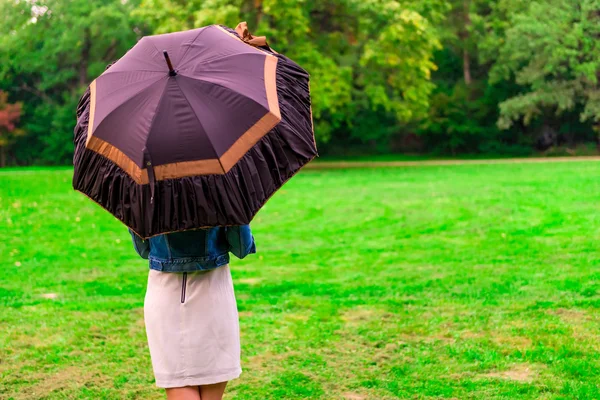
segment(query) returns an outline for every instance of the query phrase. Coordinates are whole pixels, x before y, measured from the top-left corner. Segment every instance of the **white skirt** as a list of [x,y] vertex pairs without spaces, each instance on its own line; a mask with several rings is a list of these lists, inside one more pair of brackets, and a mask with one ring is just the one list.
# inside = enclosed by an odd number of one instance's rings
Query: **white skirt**
[[152,364],[157,386],[163,388],[170,388],[211,384],[228,381],[241,375],[239,319],[231,274],[228,265],[211,270],[185,273],[163,272],[150,269],[144,307],[144,317]]

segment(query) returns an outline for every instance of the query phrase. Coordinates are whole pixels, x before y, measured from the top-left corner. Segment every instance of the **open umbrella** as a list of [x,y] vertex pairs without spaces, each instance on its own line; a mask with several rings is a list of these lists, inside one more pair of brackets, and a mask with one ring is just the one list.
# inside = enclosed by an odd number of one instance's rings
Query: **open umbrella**
[[208,227],[247,224],[276,190],[317,154],[313,131],[308,74],[294,62],[271,49],[263,38],[251,36],[243,23],[235,31],[217,25],[181,32],[145,37],[94,81],[79,102],[74,140],[75,145],[73,186],[106,209],[143,238],[163,233]]

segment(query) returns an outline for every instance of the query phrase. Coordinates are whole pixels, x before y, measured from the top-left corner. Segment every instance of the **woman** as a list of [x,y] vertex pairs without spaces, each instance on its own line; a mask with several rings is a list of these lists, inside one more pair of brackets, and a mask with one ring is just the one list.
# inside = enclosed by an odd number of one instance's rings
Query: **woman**
[[240,259],[256,251],[255,244],[249,225],[229,227],[219,227],[160,235],[144,241],[130,230],[135,249],[142,258],[148,259],[150,268],[144,306],[144,319],[156,385],[166,389],[167,400],[221,400],[228,380],[237,378],[241,374],[240,355],[239,320],[231,275],[229,267],[229,251]]

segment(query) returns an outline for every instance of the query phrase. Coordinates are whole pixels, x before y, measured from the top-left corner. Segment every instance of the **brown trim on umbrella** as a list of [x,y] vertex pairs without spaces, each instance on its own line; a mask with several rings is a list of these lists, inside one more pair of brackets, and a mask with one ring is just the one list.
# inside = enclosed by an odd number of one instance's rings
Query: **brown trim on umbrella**
[[[269,112],[238,139],[226,153],[219,159],[200,160],[166,164],[155,166],[154,170],[157,181],[169,179],[174,179],[189,176],[217,174],[222,175],[228,172],[247,151],[280,122],[281,117]],[[87,148],[111,160],[127,173],[136,183],[144,185],[149,183],[147,170],[139,167],[134,161],[113,145],[96,137],[92,136],[88,143]]]
[[262,118],[242,136],[221,156],[220,161],[225,173],[229,171],[255,144],[278,124],[281,120],[281,118],[269,113]]
[[[174,163],[155,166],[154,169],[156,180],[162,180],[179,178],[187,176],[218,174],[222,174],[227,173],[223,169],[218,159],[210,159],[206,160],[202,160]],[[87,148],[111,160],[127,173],[137,184],[148,184],[149,180],[148,176],[147,169],[139,167],[135,162],[113,145],[94,136],[92,136],[87,146]]]
[[266,56],[264,69],[265,87],[266,93],[270,112],[281,121],[281,117],[277,92],[276,76],[277,70],[277,65],[278,59],[274,56]]
[[92,137],[94,123],[96,100],[96,79],[90,85],[90,107],[89,120],[87,134],[86,145],[89,143]]
[[[127,173],[137,184],[148,184],[148,175],[146,169],[142,170],[138,165],[120,150],[111,144],[94,136],[90,136],[86,147],[91,150],[111,160]],[[90,107],[90,115],[93,109]]]
[[[157,180],[162,180],[179,178],[187,176],[218,174],[222,174],[227,173],[223,169],[218,159],[210,159],[206,160],[202,160],[174,163],[155,166],[154,171]],[[146,168],[140,168],[135,162],[113,145],[94,136],[93,135],[87,146],[91,150],[111,160],[127,173],[137,184],[148,184],[149,180]]]
[[[247,131],[224,153],[220,159],[209,159],[166,164],[153,167],[157,181],[169,179],[174,179],[189,176],[217,174],[222,175],[227,173],[244,155],[254,145],[280,122],[279,108],[277,103],[275,113],[269,112]],[[149,184],[147,170],[141,168],[125,154],[113,145],[92,135],[86,147],[91,150],[111,160],[127,173],[137,184]]]
[[221,175],[226,173],[218,159],[208,159],[204,160],[201,160],[173,163],[156,166],[154,168],[157,180],[175,179],[188,176],[205,175],[215,175],[213,174]]
[[278,99],[276,83],[276,76],[277,58],[270,55],[266,57],[264,70],[265,80],[265,86],[270,112],[264,116],[253,126],[240,137],[220,158],[221,163],[225,172],[229,171],[243,156],[248,150],[281,121],[281,116]]

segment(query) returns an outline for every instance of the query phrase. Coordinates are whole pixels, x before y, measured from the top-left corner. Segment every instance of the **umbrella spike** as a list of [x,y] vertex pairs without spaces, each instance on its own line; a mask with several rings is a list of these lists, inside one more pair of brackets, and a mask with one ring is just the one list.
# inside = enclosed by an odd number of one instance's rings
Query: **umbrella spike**
[[163,50],[163,54],[166,61],[167,65],[169,69],[169,75],[172,76],[176,76],[177,74],[173,67],[169,56],[167,51],[165,50]]

